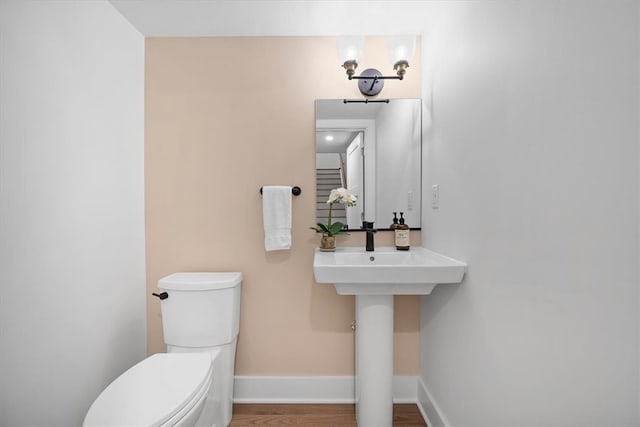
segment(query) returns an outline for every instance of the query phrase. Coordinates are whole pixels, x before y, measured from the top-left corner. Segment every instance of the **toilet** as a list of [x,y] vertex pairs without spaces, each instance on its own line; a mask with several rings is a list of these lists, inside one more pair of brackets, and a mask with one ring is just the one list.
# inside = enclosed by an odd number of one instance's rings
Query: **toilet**
[[160,297],[164,336],[167,352],[150,356],[128,370],[110,384],[97,398],[88,411],[83,426],[206,427],[224,427],[229,426],[232,416],[234,368],[239,323],[242,274],[238,272],[202,272],[198,273],[176,273],[163,278],[158,283],[159,293],[154,295]]

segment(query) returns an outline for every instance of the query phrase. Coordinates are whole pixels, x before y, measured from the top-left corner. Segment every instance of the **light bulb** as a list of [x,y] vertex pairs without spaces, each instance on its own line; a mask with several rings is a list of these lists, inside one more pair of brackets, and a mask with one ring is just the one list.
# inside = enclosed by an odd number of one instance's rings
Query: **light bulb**
[[416,37],[413,35],[395,36],[389,39],[389,54],[391,62],[395,65],[404,62],[408,64],[413,57],[415,52],[415,41]]
[[364,36],[342,36],[337,38],[337,49],[339,58],[342,63],[353,61],[358,62],[362,56],[364,44]]

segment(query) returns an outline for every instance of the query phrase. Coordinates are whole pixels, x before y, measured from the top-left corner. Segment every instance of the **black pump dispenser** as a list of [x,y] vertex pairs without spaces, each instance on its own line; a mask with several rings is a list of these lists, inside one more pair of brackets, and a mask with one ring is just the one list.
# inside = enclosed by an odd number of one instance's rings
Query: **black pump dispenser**
[[393,222],[390,226],[390,230],[391,228],[392,230],[397,228],[398,224],[397,212],[393,212],[394,218],[393,217]]

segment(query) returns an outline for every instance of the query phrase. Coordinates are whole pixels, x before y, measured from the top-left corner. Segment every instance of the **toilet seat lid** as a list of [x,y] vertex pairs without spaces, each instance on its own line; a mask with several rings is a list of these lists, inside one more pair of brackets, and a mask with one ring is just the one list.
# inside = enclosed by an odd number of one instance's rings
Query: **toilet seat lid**
[[85,418],[84,426],[160,426],[180,411],[194,399],[204,387],[209,387],[212,373],[211,356],[207,353],[162,353],[150,356],[128,370],[110,384],[98,397],[89,410]]

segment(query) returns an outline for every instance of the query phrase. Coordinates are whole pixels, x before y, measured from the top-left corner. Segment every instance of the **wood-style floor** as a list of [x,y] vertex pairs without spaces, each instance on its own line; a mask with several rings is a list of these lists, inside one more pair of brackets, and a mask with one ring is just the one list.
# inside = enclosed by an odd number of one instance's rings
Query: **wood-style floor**
[[[261,404],[233,404],[233,416],[230,427],[262,426],[287,426],[324,427],[328,426],[337,427],[356,427],[355,405],[331,404],[289,404],[283,405]],[[415,404],[394,404],[393,426],[412,427],[426,427],[418,409]]]

